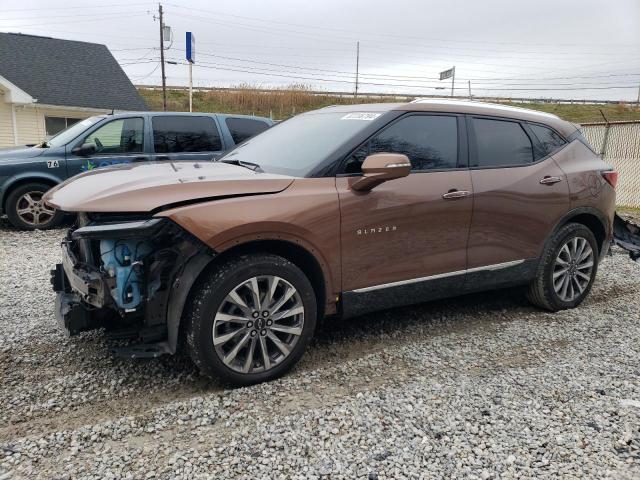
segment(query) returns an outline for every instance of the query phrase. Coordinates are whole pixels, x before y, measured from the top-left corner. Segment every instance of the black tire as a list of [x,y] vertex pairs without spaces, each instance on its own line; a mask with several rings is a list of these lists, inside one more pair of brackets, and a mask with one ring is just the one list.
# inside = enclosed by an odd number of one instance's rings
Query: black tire
[[[310,282],[303,272],[294,264],[282,257],[270,254],[253,253],[240,255],[216,265],[195,285],[185,312],[185,338],[187,351],[202,373],[223,383],[235,386],[244,386],[275,379],[288,371],[299,361],[315,331],[318,310],[314,291]],[[225,364],[216,349],[213,338],[214,320],[224,302],[228,301],[227,295],[240,284],[252,277],[276,276],[293,286],[299,295],[297,298],[304,308],[302,330],[289,354],[269,370],[250,373],[238,372]],[[261,348],[258,344],[264,340],[257,338],[256,349]],[[240,350],[247,358],[249,346],[246,350]],[[270,339],[271,348],[276,346]],[[238,328],[248,328],[245,324]],[[244,336],[245,329],[239,335]]]
[[[597,271],[599,256],[598,244],[592,231],[584,225],[576,223],[569,223],[558,230],[547,243],[539,264],[536,277],[529,285],[527,296],[530,302],[539,307],[553,312],[565,309],[573,308],[581,304],[591,290]],[[593,263],[590,273],[590,278],[583,291],[574,298],[568,301],[563,300],[554,287],[553,280],[554,271],[557,267],[556,260],[561,249],[572,239],[581,238],[587,241],[593,252]]]
[[18,229],[25,230],[50,229],[59,226],[64,217],[64,213],[56,210],[50,207],[44,207],[48,210],[55,212],[51,215],[42,209],[41,202],[36,202],[38,206],[34,213],[27,214],[22,216],[18,213],[18,208],[26,206],[24,197],[26,194],[33,193],[33,198],[41,198],[43,194],[53,187],[49,184],[37,182],[33,182],[19,186],[10,192],[7,198],[5,206],[8,219],[11,224]]

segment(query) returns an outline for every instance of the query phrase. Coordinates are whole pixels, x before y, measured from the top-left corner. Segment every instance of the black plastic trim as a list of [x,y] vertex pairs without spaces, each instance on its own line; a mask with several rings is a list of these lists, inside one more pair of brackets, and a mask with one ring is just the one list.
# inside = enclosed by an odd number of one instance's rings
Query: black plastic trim
[[513,266],[496,270],[488,269],[475,269],[455,275],[392,286],[369,291],[347,291],[342,294],[340,306],[340,313],[343,318],[351,317],[380,310],[409,305],[471,293],[523,285],[529,283],[535,276],[539,259],[534,258],[525,260]]

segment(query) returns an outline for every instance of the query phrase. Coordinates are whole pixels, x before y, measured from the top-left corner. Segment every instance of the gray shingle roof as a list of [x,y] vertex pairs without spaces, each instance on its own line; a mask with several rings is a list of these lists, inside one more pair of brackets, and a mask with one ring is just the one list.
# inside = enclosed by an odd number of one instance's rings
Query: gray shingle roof
[[147,106],[131,82],[106,46],[98,44],[22,34],[6,33],[0,32],[0,75],[4,77],[36,99],[41,104],[123,110],[146,110]]

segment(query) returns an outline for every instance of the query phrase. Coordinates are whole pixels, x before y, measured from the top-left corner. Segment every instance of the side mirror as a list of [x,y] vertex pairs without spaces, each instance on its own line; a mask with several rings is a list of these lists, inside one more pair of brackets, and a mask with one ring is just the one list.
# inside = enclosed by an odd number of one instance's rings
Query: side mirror
[[95,144],[87,143],[85,143],[80,146],[74,148],[71,153],[78,156],[89,156],[95,154],[97,149],[96,148]]
[[384,182],[395,179],[405,177],[411,172],[411,164],[407,156],[403,154],[383,153],[368,155],[362,165],[362,170],[363,176],[359,178],[351,185],[351,189],[358,191],[369,191]]

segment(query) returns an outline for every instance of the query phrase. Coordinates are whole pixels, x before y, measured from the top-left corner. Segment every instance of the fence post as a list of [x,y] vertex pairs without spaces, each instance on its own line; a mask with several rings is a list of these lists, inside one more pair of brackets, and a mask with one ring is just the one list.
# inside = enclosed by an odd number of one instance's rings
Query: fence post
[[600,112],[606,123],[605,128],[604,136],[601,148],[600,154],[604,160],[606,153],[610,127],[610,123],[607,118],[604,114],[600,108]]

